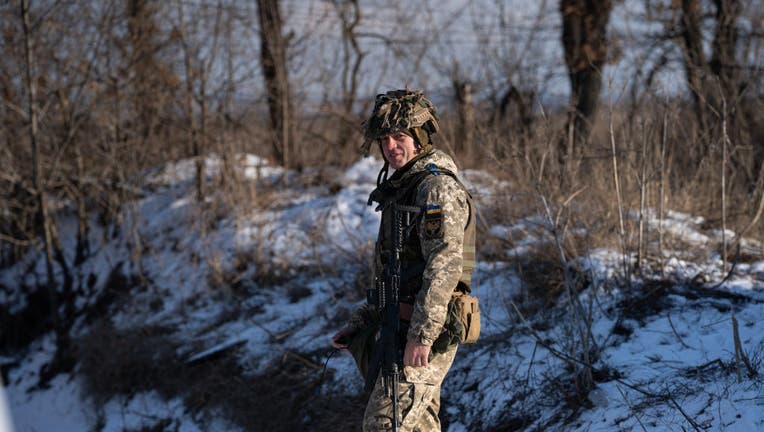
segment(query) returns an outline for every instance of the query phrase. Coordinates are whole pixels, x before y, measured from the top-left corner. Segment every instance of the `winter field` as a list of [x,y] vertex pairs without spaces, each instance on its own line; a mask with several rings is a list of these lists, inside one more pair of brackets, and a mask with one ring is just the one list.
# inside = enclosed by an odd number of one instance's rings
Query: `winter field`
[[[331,168],[286,172],[248,154],[236,159],[241,181],[252,188],[255,202],[221,203],[212,196],[201,206],[194,196],[194,162],[188,159],[144,173],[144,187],[125,210],[121,229],[93,222],[90,255],[73,273],[71,345],[62,353],[54,332],[40,332],[28,346],[0,359],[4,388],[0,395],[0,431],[153,431],[358,430],[363,409],[362,381],[349,354],[333,351],[329,338],[362,300],[379,216],[365,202],[375,183],[380,160],[366,157],[342,172]],[[462,347],[442,389],[441,417],[446,431],[711,431],[750,432],[764,429],[764,244],[724,232],[727,242],[741,245],[726,264],[719,251],[723,233],[702,218],[671,211],[626,212],[626,218],[643,219],[652,250],[637,272],[632,264],[637,256],[595,246],[573,257],[564,244],[586,240],[586,227],[558,227],[555,208],[530,208],[526,216],[498,224],[488,212],[512,188],[481,171],[461,173],[485,214],[479,234],[479,265],[474,276],[482,312],[482,334],[478,344]],[[0,272],[0,302],[5,316],[19,316],[33,308],[45,278],[45,261],[40,253]],[[76,220],[63,202],[60,212],[63,251],[74,251]],[[210,185],[217,176],[219,159],[206,160]]]

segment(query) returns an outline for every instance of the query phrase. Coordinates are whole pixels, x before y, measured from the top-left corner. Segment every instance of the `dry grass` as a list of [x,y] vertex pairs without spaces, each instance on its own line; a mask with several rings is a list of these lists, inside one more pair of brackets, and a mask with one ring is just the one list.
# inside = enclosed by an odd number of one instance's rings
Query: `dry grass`
[[[559,226],[586,230],[585,237],[565,235],[566,246],[572,254],[596,247],[609,247],[628,254],[643,252],[643,258],[660,259],[657,230],[648,228],[645,220],[650,210],[655,216],[670,209],[706,219],[705,230],[728,228],[739,233],[753,221],[762,198],[763,179],[753,185],[747,183],[730,162],[722,166],[721,151],[712,139],[700,135],[693,118],[683,111],[680,103],[656,104],[651,109],[633,113],[617,110],[612,113],[613,137],[609,131],[610,113],[602,111],[593,129],[589,144],[569,160],[563,172],[557,165],[558,156],[555,144],[560,138],[560,118],[551,117],[536,123],[531,147],[523,147],[510,131],[484,130],[481,141],[496,145],[477,148],[481,152],[472,160],[481,168],[488,167],[498,178],[508,182],[511,193],[490,204],[492,208],[483,210],[488,226],[530,215],[544,215],[545,209],[539,203],[543,197],[551,210],[552,218],[560,221]],[[746,235],[755,239],[763,239],[764,223],[750,225]],[[726,208],[722,208],[722,168],[725,168],[725,196]],[[617,174],[621,203],[619,208],[613,174]],[[615,173],[610,143],[613,138],[617,168]],[[491,251],[490,243],[497,241],[483,236]],[[512,244],[514,239],[499,239],[505,244]],[[623,219],[623,235],[619,227],[621,215]],[[738,152],[745,151],[745,145],[738,145]]]

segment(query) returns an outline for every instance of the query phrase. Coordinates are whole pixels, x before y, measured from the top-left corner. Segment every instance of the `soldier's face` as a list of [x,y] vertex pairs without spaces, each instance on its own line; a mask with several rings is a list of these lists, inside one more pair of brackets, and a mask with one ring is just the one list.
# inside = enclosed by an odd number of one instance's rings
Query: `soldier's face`
[[380,139],[380,145],[383,153],[390,166],[396,170],[402,167],[417,155],[418,152],[413,138],[402,132],[395,132]]

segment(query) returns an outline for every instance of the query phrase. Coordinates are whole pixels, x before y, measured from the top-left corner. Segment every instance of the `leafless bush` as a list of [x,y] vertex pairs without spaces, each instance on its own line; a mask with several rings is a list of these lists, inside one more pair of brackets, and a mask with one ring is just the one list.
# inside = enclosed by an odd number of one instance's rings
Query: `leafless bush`
[[764,341],[761,341],[759,344],[751,348],[750,355],[749,355],[752,368],[756,373],[760,375],[764,375]]
[[[566,269],[559,259],[559,254],[554,245],[549,244],[535,247],[532,252],[515,258],[516,271],[521,280],[522,286],[522,293],[521,304],[525,305],[538,310],[554,306],[566,291],[566,272],[568,272],[573,286],[573,293],[578,293],[589,286],[591,281],[587,273],[578,270],[574,267]],[[575,264],[568,264],[569,267]]]

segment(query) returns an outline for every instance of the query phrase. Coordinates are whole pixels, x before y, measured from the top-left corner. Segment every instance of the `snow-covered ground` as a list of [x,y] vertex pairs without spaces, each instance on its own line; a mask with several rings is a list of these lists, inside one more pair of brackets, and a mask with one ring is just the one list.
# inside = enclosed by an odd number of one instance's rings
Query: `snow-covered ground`
[[[663,228],[670,245],[682,245],[683,249],[665,249],[663,261],[646,266],[642,275],[623,275],[623,257],[614,250],[596,249],[567,263],[580,289],[542,308],[522,275],[521,261],[534,265],[534,247],[553,240],[543,214],[492,226],[486,235],[509,237],[504,250],[495,250],[478,264],[475,280],[482,313],[482,339],[474,345],[462,347],[443,387],[442,417],[447,431],[499,430],[574,431],[677,431],[690,430],[744,432],[764,430],[764,263],[762,243],[746,238],[745,246],[759,257],[726,269],[714,249],[722,234],[702,230],[703,219],[669,211],[663,221],[648,213],[649,229]],[[78,311],[93,310],[107,291],[117,268],[125,275],[142,275],[141,289],[121,291],[98,318],[120,331],[160,327],[166,331],[180,365],[203,361],[217,353],[233,353],[245,376],[262,374],[289,354],[307,364],[323,365],[312,372],[321,379],[309,404],[326,395],[359,396],[363,386],[349,354],[332,354],[328,341],[352,309],[362,302],[362,287],[368,275],[368,255],[377,231],[378,215],[365,204],[381,163],[373,158],[362,159],[344,172],[331,169],[286,173],[249,154],[236,159],[242,181],[253,188],[255,203],[223,203],[212,194],[202,211],[194,196],[194,162],[172,163],[145,174],[140,198],[125,210],[124,229],[114,236],[111,227],[93,226],[91,256],[74,273]],[[13,430],[3,423],[4,400],[16,431],[237,430],[227,411],[218,408],[197,410],[181,392],[171,395],[144,386],[129,394],[114,394],[104,400],[89,393],[81,361],[70,372],[59,374],[39,385],[43,367],[52,361],[56,347],[54,334],[44,334],[26,348],[1,359],[9,379],[0,395],[0,431]],[[44,261],[32,255],[26,261],[0,271],[0,298],[10,311],[21,311],[29,301],[23,289],[45,279]],[[490,206],[497,183],[485,173],[469,171],[463,175],[480,202]],[[75,221],[62,217],[61,232],[66,252],[74,251]],[[95,324],[83,314],[73,323],[72,338],[82,341]],[[206,163],[212,185],[222,162],[212,157]],[[314,418],[297,411],[306,430],[318,430]],[[740,352],[736,352],[733,318],[736,322]],[[587,366],[594,386],[585,387]]]

